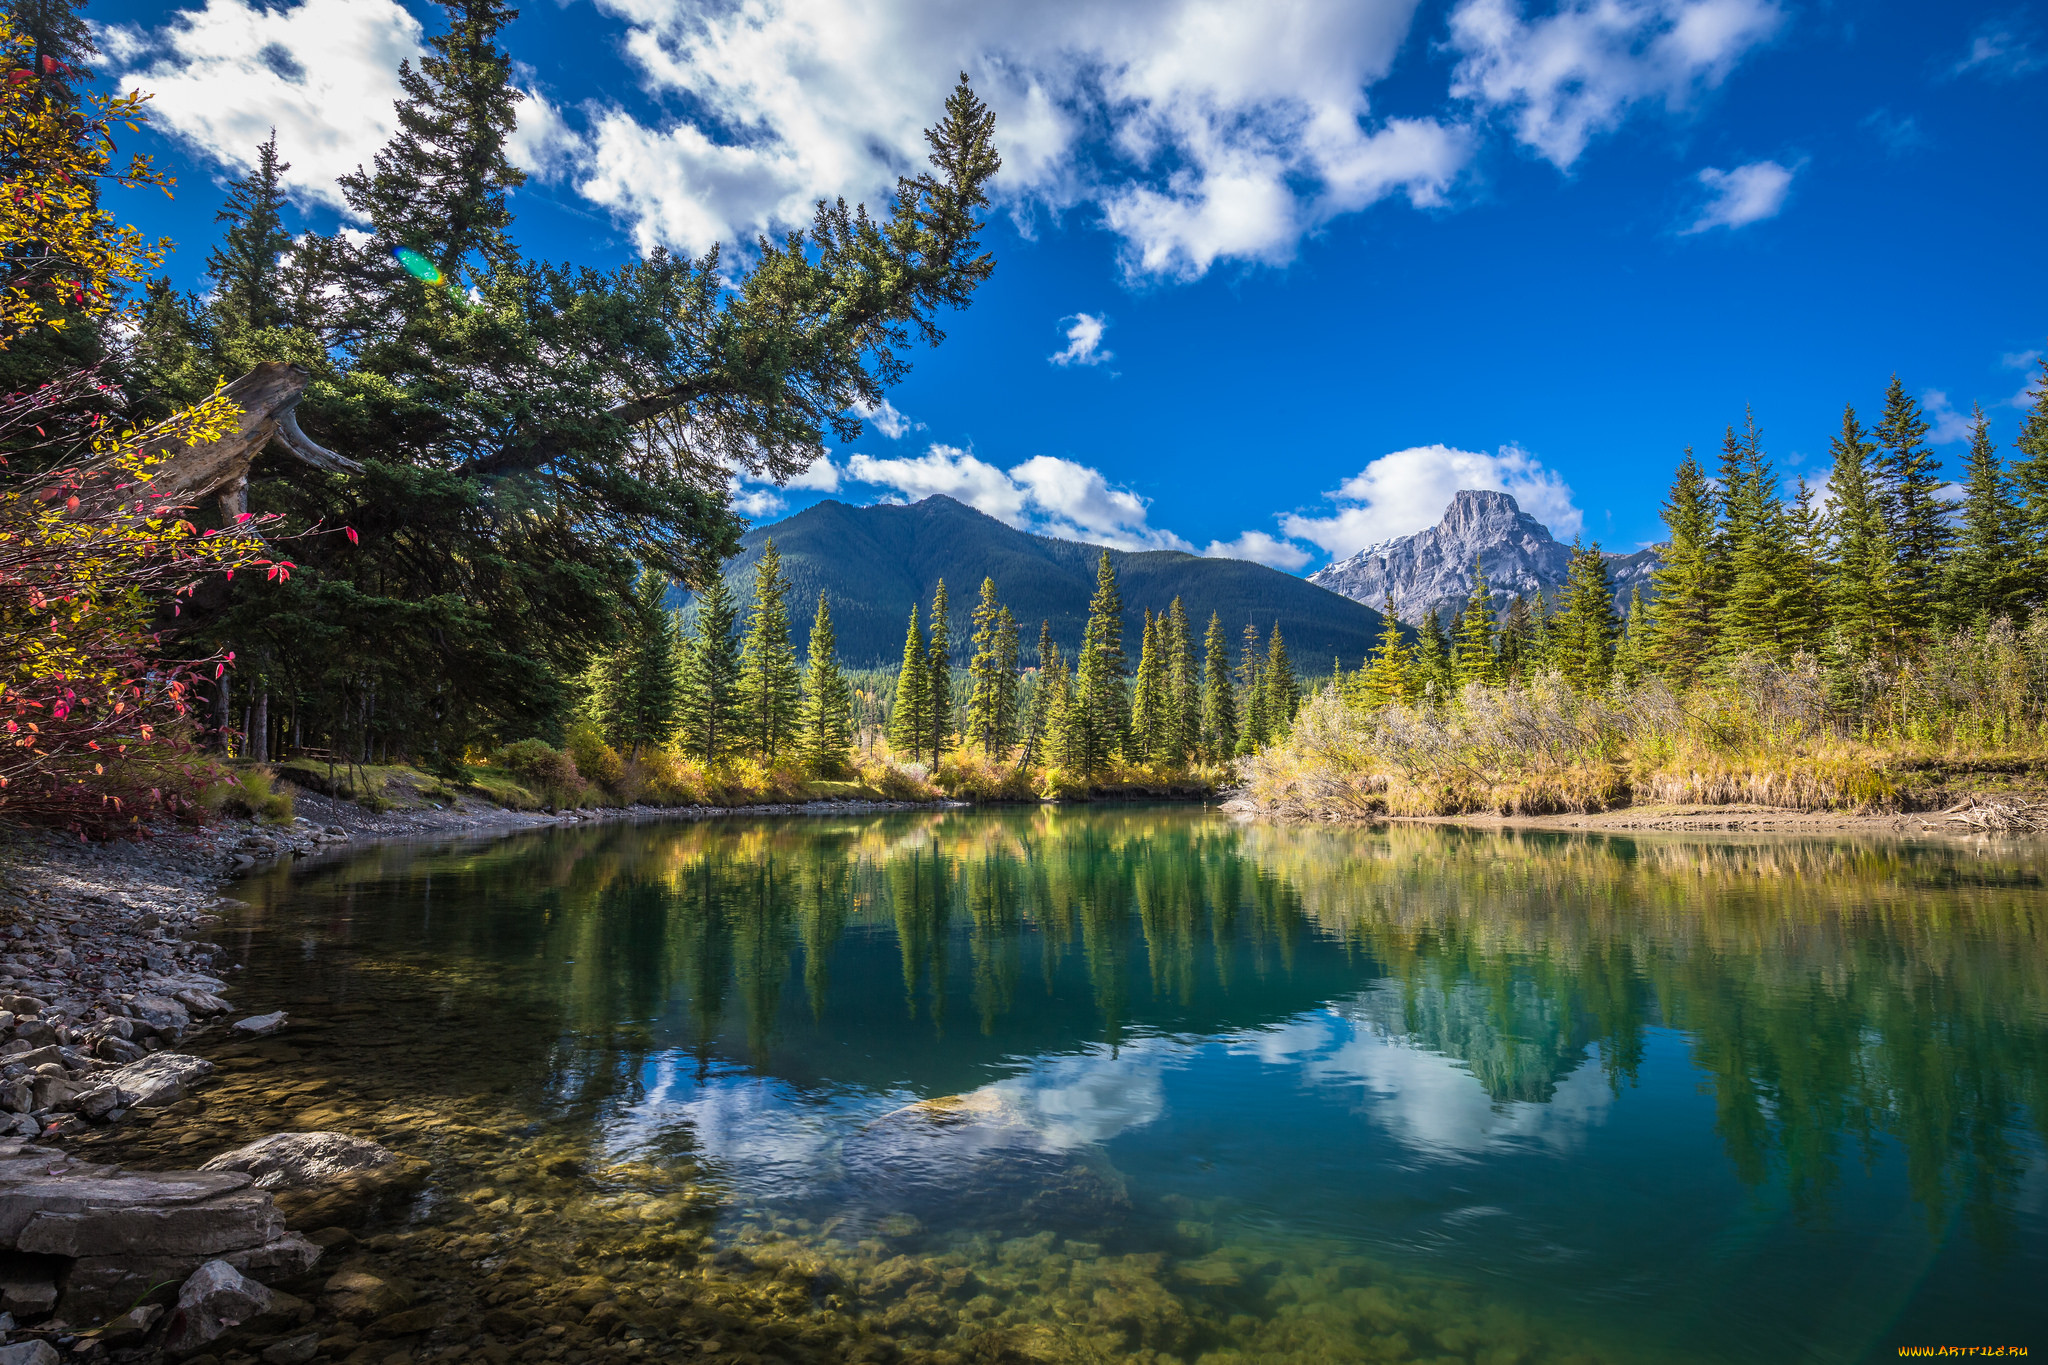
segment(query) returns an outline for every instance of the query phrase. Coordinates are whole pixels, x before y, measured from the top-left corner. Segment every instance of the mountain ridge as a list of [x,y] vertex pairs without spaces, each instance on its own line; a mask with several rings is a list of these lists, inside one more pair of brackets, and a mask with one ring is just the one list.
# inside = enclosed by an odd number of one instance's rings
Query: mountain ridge
[[[1018,623],[1025,662],[1033,664],[1040,620],[1049,620],[1060,647],[1071,652],[1080,642],[1102,546],[1023,532],[942,494],[911,503],[856,507],[829,499],[742,537],[742,552],[726,569],[727,584],[742,603],[751,598],[755,572],[766,540],[774,539],[790,584],[790,612],[797,648],[804,651],[820,590],[831,607],[840,656],[857,667],[899,661],[911,605],[927,611],[937,579],[947,581],[954,658],[963,664],[971,651],[972,616],[983,576],[992,577]],[[1182,598],[1198,650],[1212,610],[1222,617],[1234,657],[1247,622],[1266,637],[1277,619],[1297,668],[1319,673],[1336,654],[1352,668],[1374,647],[1384,620],[1376,609],[1295,576],[1244,560],[1199,557],[1178,551],[1110,550],[1124,604],[1125,650],[1136,668],[1145,609],[1164,611],[1176,595]]]

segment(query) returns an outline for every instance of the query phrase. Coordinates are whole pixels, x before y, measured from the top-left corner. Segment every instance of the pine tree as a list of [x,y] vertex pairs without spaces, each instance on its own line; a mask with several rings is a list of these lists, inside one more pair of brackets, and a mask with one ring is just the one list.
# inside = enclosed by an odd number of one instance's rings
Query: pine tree
[[1414,671],[1417,695],[1426,700],[1441,703],[1455,691],[1455,680],[1450,651],[1450,643],[1436,612],[1426,613],[1415,654]]
[[739,727],[737,688],[740,669],[738,643],[734,636],[738,612],[723,577],[714,575],[699,594],[695,629],[682,656],[681,730],[684,746],[692,756],[713,763],[728,756],[737,747]]
[[1090,775],[1091,743],[1086,714],[1078,696],[1073,675],[1064,658],[1056,650],[1050,669],[1041,674],[1041,687],[1046,690],[1046,764],[1070,777],[1085,778]]
[[792,643],[786,598],[787,584],[781,570],[779,554],[772,539],[767,541],[756,567],[755,594],[742,647],[739,699],[745,733],[744,742],[761,761],[771,764],[791,754],[801,699],[801,680]]
[[245,176],[230,182],[227,200],[214,218],[229,225],[207,259],[207,272],[214,285],[213,317],[223,324],[250,330],[284,326],[290,319],[281,261],[293,241],[281,218],[285,200],[281,176],[291,167],[278,158],[275,129],[258,149],[258,165]]
[[927,679],[928,653],[924,635],[919,623],[919,608],[913,604],[889,724],[888,743],[899,758],[906,755],[911,763],[921,762],[931,733]]
[[1979,405],[1974,414],[1956,551],[1949,563],[1943,600],[1945,620],[1953,627],[1981,619],[2020,616],[2024,606],[2024,558],[2021,533],[2021,511],[1989,433],[1988,421]]
[[2039,372],[2033,390],[2033,402],[2022,421],[2021,430],[2015,442],[2018,454],[2010,470],[2015,494],[2020,505],[2025,579],[2022,590],[2025,603],[2037,609],[2048,599],[2048,355],[2039,360]]
[[1938,495],[1944,481],[1937,458],[1923,442],[1930,428],[1917,401],[1907,395],[1895,374],[1887,388],[1883,413],[1873,432],[1880,446],[1873,467],[1888,531],[1898,551],[1898,579],[1906,627],[1917,630],[1930,625],[1936,608],[1951,538],[1946,505]]
[[1091,776],[1105,769],[1117,752],[1128,752],[1129,700],[1125,682],[1128,668],[1121,637],[1121,599],[1109,551],[1104,550],[1098,564],[1097,589],[1092,599],[1077,670],[1074,702],[1080,713],[1076,725],[1084,746],[1085,765],[1077,774]]
[[1020,767],[1028,768],[1046,762],[1046,750],[1053,692],[1050,683],[1053,667],[1059,660],[1059,651],[1052,637],[1049,620],[1042,620],[1037,649],[1038,664],[1030,714],[1025,723]]
[[1838,648],[1852,658],[1863,658],[1894,645],[1903,624],[1896,573],[1898,561],[1896,547],[1887,528],[1880,497],[1871,474],[1871,459],[1876,447],[1867,438],[1852,406],[1845,407],[1841,430],[1831,443],[1833,461],[1829,478],[1830,507],[1824,522],[1829,551],[1823,588],[1830,625]]
[[680,634],[665,601],[670,580],[652,570],[644,570],[626,601],[625,639],[601,661],[598,671],[599,685],[595,700],[598,721],[608,743],[637,760],[643,749],[666,745],[675,732],[682,712],[683,681],[679,669]]
[[1490,592],[1480,560],[1475,557],[1473,584],[1466,601],[1461,622],[1453,639],[1455,679],[1461,684],[1474,681],[1491,684],[1501,682],[1494,616]]
[[1628,610],[1623,622],[1622,635],[1615,651],[1613,675],[1631,686],[1637,684],[1651,669],[1648,641],[1650,633],[1648,616],[1643,604],[1639,587],[1632,587]]
[[969,693],[966,718],[966,743],[980,748],[989,760],[1008,752],[1014,731],[1016,643],[1014,622],[999,601],[993,578],[985,577],[973,618],[975,628],[972,640],[974,650],[969,669]]
[[1748,411],[1741,436],[1730,426],[1724,443],[1721,540],[1726,552],[1726,589],[1716,616],[1716,649],[1724,659],[1754,651],[1781,657],[1789,652],[1786,625],[1792,561],[1788,530],[1777,494],[1777,476],[1761,446],[1761,432]]
[[1263,652],[1261,638],[1254,624],[1248,622],[1241,635],[1236,680],[1239,713],[1242,720],[1236,751],[1239,757],[1256,753],[1270,741],[1269,722],[1263,678]]
[[1403,639],[1392,596],[1388,594],[1381,609],[1382,627],[1370,666],[1362,668],[1358,677],[1357,698],[1360,704],[1369,709],[1395,704],[1404,704],[1413,698],[1415,689],[1410,651]]
[[1202,720],[1201,688],[1191,643],[1188,619],[1181,599],[1176,595],[1169,608],[1166,627],[1166,660],[1171,705],[1170,744],[1165,760],[1173,769],[1184,769],[1201,750]]
[[807,773],[816,778],[834,780],[850,770],[852,751],[850,689],[836,659],[836,638],[825,593],[821,591],[808,645],[808,658],[803,681],[803,696],[798,726],[797,751]]
[[1558,670],[1570,687],[1585,694],[1605,688],[1612,671],[1618,630],[1605,558],[1597,543],[1589,546],[1575,542],[1569,563],[1567,583],[1555,627]]
[[1655,669],[1681,689],[1692,685],[1713,653],[1722,574],[1716,553],[1714,492],[1688,445],[1661,514],[1672,536],[1651,579],[1655,589],[1654,619],[1647,624],[1646,652]]
[[1214,612],[1206,631],[1202,713],[1203,753],[1209,762],[1221,762],[1235,752],[1239,735],[1238,712],[1231,678],[1228,641],[1218,615]]
[[949,598],[944,580],[940,579],[936,585],[929,618],[928,660],[925,675],[927,721],[929,728],[926,742],[935,765],[951,746],[954,717]]
[[1527,597],[1517,595],[1510,604],[1499,634],[1498,653],[1500,678],[1507,683],[1519,683],[1527,680],[1530,663],[1529,650],[1534,625],[1531,610]]
[[1135,676],[1135,689],[1131,745],[1126,756],[1140,763],[1152,763],[1160,760],[1166,750],[1169,719],[1162,647],[1159,640],[1158,623],[1150,611],[1145,610],[1139,663]]
[[1545,595],[1540,587],[1536,591],[1530,611],[1531,629],[1525,653],[1529,672],[1532,677],[1555,671],[1557,664],[1556,639],[1554,629],[1554,613],[1546,600]]
[[496,39],[516,13],[498,0],[443,0],[449,29],[428,41],[430,51],[415,68],[410,61],[401,64],[399,78],[405,97],[395,106],[399,129],[374,159],[374,173],[359,169],[339,179],[348,207],[375,226],[382,243],[372,248],[379,259],[389,246],[407,246],[428,256],[451,280],[474,253],[495,269],[511,265],[517,257],[507,235],[512,220],[507,194],[524,183],[525,175],[506,156],[505,144],[517,125],[516,105],[524,96],[512,82],[510,58]]
[[1269,741],[1281,740],[1289,731],[1300,700],[1300,683],[1285,647],[1280,626],[1276,620],[1269,638],[1267,655],[1261,679],[1265,702],[1266,724]]
[[[7,0],[3,10],[17,34],[32,43],[31,68],[44,73],[43,88],[53,103],[69,105],[76,103],[75,87],[93,77],[88,61],[98,53],[89,22],[81,15],[87,0]],[[50,63],[64,68],[57,71]]]

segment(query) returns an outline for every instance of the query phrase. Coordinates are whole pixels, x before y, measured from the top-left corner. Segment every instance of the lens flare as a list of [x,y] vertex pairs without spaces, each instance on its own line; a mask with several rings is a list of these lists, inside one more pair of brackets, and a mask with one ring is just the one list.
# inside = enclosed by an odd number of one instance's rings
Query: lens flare
[[391,254],[412,275],[429,285],[440,284],[443,278],[441,271],[432,261],[416,250],[403,246],[394,248]]

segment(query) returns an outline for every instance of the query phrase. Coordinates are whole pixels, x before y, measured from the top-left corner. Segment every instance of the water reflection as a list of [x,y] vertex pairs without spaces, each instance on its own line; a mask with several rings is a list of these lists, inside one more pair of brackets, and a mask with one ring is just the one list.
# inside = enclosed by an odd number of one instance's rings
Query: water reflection
[[[1551,1316],[1569,1341],[1615,1331],[1635,1349],[1723,1358],[1794,1338],[1811,1359],[1842,1359],[1948,1325],[1969,1339],[2042,1327],[2042,1311],[2014,1288],[2048,1273],[2043,1148],[2048,1126],[2048,908],[2032,849],[2006,845],[1593,838],[1420,828],[1356,831],[1238,824],[1188,810],[1046,811],[611,828],[442,852],[388,850],[260,887],[244,940],[255,974],[276,988],[340,999],[377,981],[384,1007],[494,1031],[489,1056],[461,1063],[443,1082],[545,1098],[554,1122],[608,1160],[686,1153],[720,1173],[732,1227],[798,1217],[855,1240],[916,1226],[926,1252],[1049,1231],[1074,1245],[1205,1260],[1180,1283],[1196,1299],[1250,1282],[1245,1237],[1284,1238],[1442,1274]],[[1214,1319],[1276,1331],[1286,1302],[1214,1299]]]

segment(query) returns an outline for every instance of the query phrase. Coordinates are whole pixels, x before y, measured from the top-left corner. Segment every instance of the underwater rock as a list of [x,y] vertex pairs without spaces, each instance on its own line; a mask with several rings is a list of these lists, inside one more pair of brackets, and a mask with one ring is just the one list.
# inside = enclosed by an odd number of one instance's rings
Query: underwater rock
[[336,1132],[279,1132],[210,1159],[199,1167],[205,1171],[235,1171],[251,1175],[257,1188],[272,1190],[302,1189],[376,1171],[400,1162],[398,1155],[372,1141]]
[[216,1341],[235,1328],[269,1312],[276,1297],[266,1286],[245,1276],[223,1261],[215,1260],[202,1265],[180,1288],[177,1304],[166,1327],[162,1346],[168,1355],[190,1354]]
[[215,1069],[211,1063],[197,1057],[177,1053],[160,1052],[128,1064],[108,1074],[104,1079],[119,1090],[125,1108],[150,1108],[165,1107],[186,1097],[196,1082],[213,1073]]

